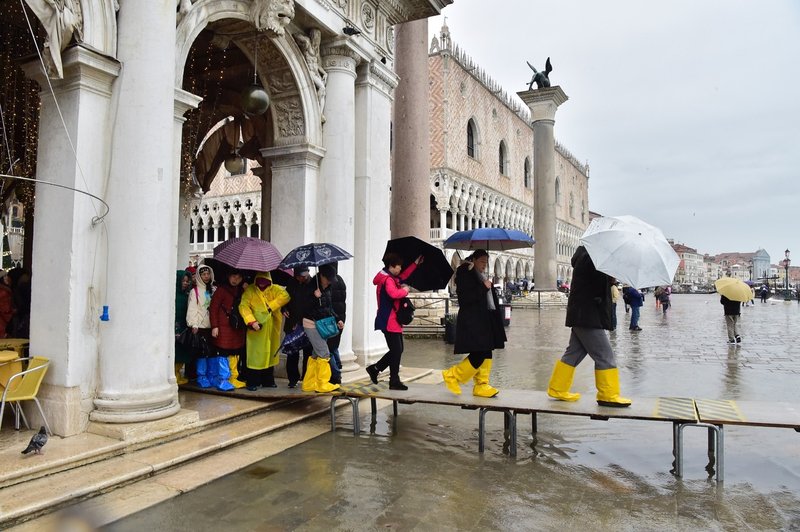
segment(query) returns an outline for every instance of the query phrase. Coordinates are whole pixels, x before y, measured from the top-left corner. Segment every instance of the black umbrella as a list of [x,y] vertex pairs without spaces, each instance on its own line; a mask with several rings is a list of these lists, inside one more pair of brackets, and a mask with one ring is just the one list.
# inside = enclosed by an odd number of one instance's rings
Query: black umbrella
[[421,255],[424,260],[405,282],[419,291],[439,290],[446,287],[454,272],[442,250],[416,237],[408,236],[387,241],[386,252],[393,252],[397,254],[403,259],[404,267],[406,267],[417,259]]

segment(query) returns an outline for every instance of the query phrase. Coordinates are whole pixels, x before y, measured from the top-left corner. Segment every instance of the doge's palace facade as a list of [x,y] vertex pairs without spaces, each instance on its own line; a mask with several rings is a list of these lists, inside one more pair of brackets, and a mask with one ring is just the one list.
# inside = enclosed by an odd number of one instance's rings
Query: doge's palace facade
[[[255,160],[261,167],[261,210],[249,220],[283,252],[310,241],[332,241],[353,252],[354,260],[342,263],[340,271],[349,286],[348,303],[374,315],[374,299],[367,276],[380,261],[389,227],[357,238],[356,226],[371,223],[366,213],[389,211],[391,102],[398,77],[393,73],[395,25],[436,15],[453,0],[159,0],[68,0],[59,3],[25,0],[48,35],[43,64],[37,59],[24,65],[26,76],[39,84],[40,95],[37,177],[92,193],[97,199],[36,184],[30,352],[52,360],[40,397],[54,432],[65,436],[85,431],[90,423],[128,423],[166,418],[181,410],[173,370],[174,270],[185,265],[191,228],[190,198],[196,190],[208,191],[223,161],[234,156]],[[342,354],[376,353],[381,340],[371,333],[343,336]],[[270,99],[266,112],[255,112],[245,94],[255,83]],[[98,319],[107,305],[109,320]]]

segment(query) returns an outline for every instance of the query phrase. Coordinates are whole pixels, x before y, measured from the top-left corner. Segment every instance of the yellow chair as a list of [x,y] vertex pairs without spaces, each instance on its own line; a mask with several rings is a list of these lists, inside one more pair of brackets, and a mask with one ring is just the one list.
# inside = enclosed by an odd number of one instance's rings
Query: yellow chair
[[0,428],[1,426],[6,403],[17,403],[11,407],[15,410],[15,429],[19,430],[20,414],[27,427],[30,429],[21,407],[21,401],[32,400],[34,401],[41,415],[48,433],[52,434],[43,411],[37,398],[38,392],[50,362],[45,357],[26,357],[15,361],[27,362],[27,369],[11,376],[6,387],[3,391],[2,398],[0,402]]

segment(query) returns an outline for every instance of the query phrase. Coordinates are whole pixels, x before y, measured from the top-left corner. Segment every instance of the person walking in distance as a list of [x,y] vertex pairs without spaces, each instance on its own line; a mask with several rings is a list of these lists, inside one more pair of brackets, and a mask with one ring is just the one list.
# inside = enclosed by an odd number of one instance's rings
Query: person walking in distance
[[571,328],[569,343],[561,359],[556,362],[549,383],[547,392],[550,397],[564,401],[577,401],[580,397],[579,393],[570,392],[576,366],[588,355],[594,360],[597,392],[596,398],[599,406],[626,407],[631,404],[631,400],[620,395],[619,373],[616,364],[615,355],[605,330],[611,328],[611,281],[608,275],[597,270],[584,246],[579,246],[571,259],[573,270],[572,286],[568,301],[566,320],[565,325]]
[[468,354],[460,363],[443,371],[444,382],[449,391],[457,395],[461,394],[460,385],[468,382],[471,377],[474,381],[473,395],[481,397],[494,397],[499,391],[488,383],[492,365],[492,350],[504,348],[506,339],[498,296],[486,272],[488,265],[488,253],[484,250],[475,250],[473,254],[456,269],[456,287],[459,306],[454,350],[455,354]]
[[720,302],[723,306],[729,345],[741,343],[742,339],[738,331],[738,324],[741,310],[741,303],[738,301],[733,301],[724,296],[721,295]]

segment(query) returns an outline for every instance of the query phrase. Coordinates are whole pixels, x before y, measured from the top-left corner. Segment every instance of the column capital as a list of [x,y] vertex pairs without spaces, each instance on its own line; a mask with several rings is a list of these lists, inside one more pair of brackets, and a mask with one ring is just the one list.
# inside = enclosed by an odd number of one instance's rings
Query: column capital
[[349,40],[337,39],[324,43],[321,47],[320,53],[322,60],[322,65],[325,70],[329,72],[334,71],[340,71],[355,75],[356,71],[356,66],[360,63],[369,59],[365,53],[352,45]]
[[174,91],[174,101],[175,99],[174,115],[175,121],[183,123],[186,119],[184,116],[186,112],[192,109],[196,109],[202,101],[203,98],[180,88],[176,87]]
[[554,121],[556,111],[559,106],[567,101],[568,97],[558,85],[551,87],[519,92],[517,94],[529,108],[532,114],[532,121],[547,120]]
[[[119,74],[121,66],[118,61],[82,46],[78,45],[69,48],[62,53],[64,79],[53,79],[49,81],[56,93],[62,93],[67,91],[80,89],[90,91],[105,97],[111,97],[111,86],[114,80]],[[35,81],[39,84],[42,93],[49,93],[47,72],[42,69],[42,65],[37,59],[23,64],[22,67],[27,77]]]
[[379,90],[391,98],[394,90],[397,86],[399,82],[399,78],[393,71],[383,64],[374,60],[372,60],[367,63],[362,63],[357,69],[356,86],[371,86]]
[[286,167],[301,165],[318,167],[320,162],[326,151],[324,148],[308,143],[277,146],[261,149],[260,152],[263,158],[270,161],[273,168]]

